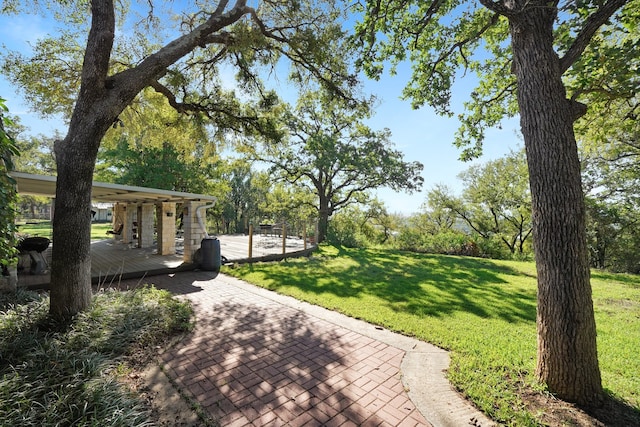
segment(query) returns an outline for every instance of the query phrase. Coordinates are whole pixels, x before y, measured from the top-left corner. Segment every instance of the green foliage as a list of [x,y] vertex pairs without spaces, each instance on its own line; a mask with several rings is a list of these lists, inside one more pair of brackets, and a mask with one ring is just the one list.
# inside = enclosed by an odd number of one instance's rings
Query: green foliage
[[100,181],[196,193],[204,193],[210,190],[210,181],[218,175],[217,171],[220,161],[216,152],[218,147],[210,139],[202,124],[193,119],[179,114],[160,96],[149,91],[144,91],[135,104],[123,112],[107,134],[98,156],[95,178]]
[[[128,70],[139,68],[141,63],[178,37],[200,30],[210,17],[225,13],[225,25],[179,56],[163,64],[167,71],[145,82],[166,97],[179,112],[190,115],[193,119],[215,124],[208,129],[219,142],[228,139],[230,132],[238,135],[261,134],[276,137],[279,129],[269,113],[277,102],[276,92],[264,87],[260,73],[271,72],[280,61],[291,68],[290,79],[301,87],[320,86],[347,97],[356,80],[348,65],[344,54],[348,49],[344,42],[345,34],[341,27],[345,9],[333,2],[303,2],[288,0],[276,3],[268,2],[255,9],[232,2],[218,9],[217,4],[200,3],[196,4],[163,5],[152,2],[118,2],[114,3],[117,35],[108,56],[109,66],[108,75],[112,77]],[[28,102],[43,115],[59,114],[70,118],[80,88],[84,55],[91,14],[86,1],[50,2],[28,1],[3,7],[1,13],[29,13],[42,14],[57,21],[63,29],[36,41],[32,47],[33,54],[7,51],[1,54],[1,70],[16,87],[21,89]],[[229,71],[235,72],[236,81],[233,88],[229,88]],[[124,114],[135,115],[135,107]]]
[[136,147],[123,138],[115,147],[104,149],[101,155],[102,160],[97,177],[106,181],[121,184],[132,185],[169,190],[197,193],[205,192],[207,185],[205,168],[195,160],[185,160],[184,156],[169,142],[164,143],[159,147],[149,146]]
[[268,213],[263,210],[267,202],[267,195],[270,190],[271,183],[268,175],[263,172],[257,172],[252,169],[249,163],[242,161],[233,161],[222,175],[222,181],[226,183],[228,189],[217,203],[221,209],[221,216],[224,223],[223,232],[228,233],[246,233],[250,223],[258,224]]
[[[369,76],[379,77],[387,60],[391,61],[393,67],[405,60],[411,61],[413,74],[403,92],[404,97],[411,100],[415,109],[425,104],[433,106],[439,114],[452,116],[451,96],[456,78],[460,77],[460,70],[476,72],[480,77],[478,86],[470,95],[472,100],[465,104],[466,113],[459,116],[461,124],[455,143],[460,147],[467,147],[460,156],[465,159],[479,156],[482,152],[482,143],[485,128],[498,125],[504,116],[512,116],[517,112],[514,86],[515,78],[509,71],[511,63],[510,48],[506,41],[509,33],[506,19],[476,3],[462,4],[456,1],[434,2],[415,2],[392,1],[376,6],[374,1],[356,5],[358,11],[365,12],[363,20],[356,25],[356,42],[363,51],[360,63]],[[481,54],[475,54],[481,49],[485,51]]]
[[[444,115],[452,115],[451,98],[457,79],[471,72],[477,75],[479,81],[464,105],[464,112],[458,116],[461,124],[454,142],[459,147],[464,148],[460,157],[467,160],[482,155],[482,145],[487,127],[499,127],[504,117],[513,117],[518,111],[515,76],[511,71],[513,51],[509,39],[508,7],[502,8],[499,3],[446,1],[414,1],[394,0],[385,2],[369,1],[357,3],[353,8],[364,16],[356,26],[356,34],[353,41],[361,51],[360,65],[370,77],[379,78],[390,60],[392,73],[398,64],[408,60],[412,65],[412,76],[403,92],[404,97],[411,100],[415,109],[427,103]],[[637,22],[640,8],[637,1],[629,1],[589,40],[582,40],[587,46],[563,76],[570,98],[594,105],[586,120],[602,120],[613,103],[636,96],[639,82],[637,78],[639,63]],[[588,17],[602,8],[603,2],[588,1],[584,2],[567,2],[558,5],[558,17],[554,35],[554,47],[561,56],[568,51],[584,27]],[[638,101],[627,104],[628,110],[633,110]],[[595,127],[590,131],[604,134],[603,129]]]
[[592,267],[617,272],[624,272],[636,274],[640,274],[640,255],[637,250],[637,243],[640,238],[640,231],[637,226],[640,219],[637,211],[624,204],[588,197],[586,201],[587,213],[587,235]]
[[[471,167],[459,175],[465,185],[461,197],[454,196],[446,186],[437,186],[429,192],[426,205],[425,220],[437,221],[430,228],[437,231],[436,223],[443,222],[451,228],[457,220],[456,226],[475,235],[477,241],[486,241],[486,248],[495,246],[494,243],[501,242],[512,256],[525,257],[531,252],[528,240],[532,233],[531,210],[531,199],[526,161],[524,155],[524,151],[520,150],[502,158]],[[497,254],[505,250],[491,251]]]
[[18,138],[17,143],[21,156],[16,159],[15,164],[16,171],[52,176],[56,174],[56,169],[54,149],[54,144],[55,140],[64,138],[56,131],[53,137],[49,137],[41,135],[35,137],[31,136],[24,138]]
[[4,273],[6,267],[12,264],[17,253],[15,248],[16,240],[16,229],[15,224],[17,193],[15,180],[8,174],[14,169],[13,156],[20,154],[15,139],[4,130],[13,123],[6,116],[7,109],[4,99],[0,98],[0,274]]
[[363,207],[356,205],[349,206],[334,215],[330,220],[327,235],[327,241],[333,245],[353,248],[360,247],[368,247],[387,244],[391,239],[392,235],[399,227],[400,220],[395,216],[388,214],[385,206],[379,200],[375,199],[370,201]]
[[333,245],[338,246],[342,246],[350,248],[365,247],[367,246],[368,241],[361,228],[364,217],[364,213],[356,207],[351,206],[332,216],[327,232],[327,241]]
[[637,95],[630,99],[622,101],[616,100],[594,104],[588,115],[578,122],[583,169],[582,174],[586,194],[587,222],[587,233],[592,267],[635,273],[640,272],[640,259],[637,254],[638,228],[640,201],[637,189],[640,185],[640,147],[638,143],[640,132],[637,119],[638,103]]
[[300,97],[295,108],[283,113],[287,135],[283,141],[275,142],[262,139],[253,144],[247,144],[241,149],[253,160],[260,161],[270,165],[272,174],[303,191],[316,196],[315,206],[320,221],[319,242],[325,238],[329,218],[338,211],[354,203],[366,200],[366,191],[386,186],[395,190],[412,192],[420,189],[423,181],[420,173],[423,167],[419,162],[405,162],[401,152],[392,148],[389,130],[373,131],[362,122],[370,116],[372,99],[362,103],[354,104],[324,92],[307,92]]
[[156,346],[164,345],[171,336],[191,329],[192,310],[187,303],[173,299],[168,292],[146,287],[125,292],[105,291],[96,295],[90,310],[77,317],[66,331],[57,331],[51,327],[47,314],[48,299],[20,291],[14,301],[2,301],[0,308],[0,363],[0,420],[9,425],[39,426],[44,425],[105,426],[151,426],[149,412],[141,400],[117,380],[118,367],[125,363],[146,363],[156,351]]
[[[499,261],[464,257],[419,254],[385,250],[335,248],[321,245],[321,251],[310,258],[278,263],[263,263],[231,269],[228,273],[264,287],[433,343],[451,351],[451,364],[447,377],[482,410],[501,423],[518,427],[543,425],[538,414],[529,412],[523,403],[523,393],[540,390],[534,379],[536,348],[536,268],[532,262]],[[604,385],[610,394],[630,405],[626,410],[636,415],[626,426],[638,421],[640,408],[640,379],[637,374],[640,369],[640,360],[633,355],[640,344],[640,279],[636,276],[594,273],[592,279],[598,334],[599,356]]]
[[434,254],[458,255],[467,256],[500,259],[509,258],[507,254],[499,241],[471,235],[460,230],[453,229],[443,230],[433,234],[420,232],[416,229],[409,226],[404,226],[393,241],[395,247],[401,250]]
[[[589,107],[586,114],[576,124],[576,131],[582,143],[588,145],[597,150],[598,146],[619,140],[618,135],[628,133],[632,128],[637,132],[636,120],[640,82],[637,77],[640,70],[640,54],[638,47],[640,40],[638,25],[640,18],[640,3],[636,1],[627,1],[615,16],[604,25],[599,32],[594,35],[581,58],[567,71],[566,83],[569,97],[588,103]],[[584,18],[598,8],[599,2],[570,2],[565,5],[566,9]],[[562,41],[562,50],[566,49],[573,33],[582,24],[579,20],[557,28],[558,39]]]
[[525,243],[532,233],[531,210],[531,196],[529,188],[529,177],[524,150],[511,153],[502,158],[490,161],[480,166],[474,166],[463,172],[460,176],[464,184],[463,200],[470,210],[470,215],[465,213],[462,217],[471,227],[482,235],[496,238],[504,243],[512,254],[523,254],[525,250]]
[[84,49],[78,42],[82,39],[78,33],[67,29],[63,31],[56,37],[46,37],[35,42],[33,49],[38,53],[34,56],[28,56],[20,52],[8,51],[2,54],[1,72],[9,78],[15,88],[20,89],[25,100],[36,107],[37,111],[44,116],[59,114],[69,119],[80,85],[80,67],[82,63],[82,54]]
[[[15,170],[34,174],[55,176],[56,171],[55,157],[53,147],[55,140],[62,139],[62,136],[56,131],[53,137],[48,137],[43,135],[23,137],[16,137],[16,144],[21,155],[15,159]],[[41,219],[38,212],[47,209],[51,204],[51,199],[47,197],[20,194],[17,201],[18,213],[18,218]],[[24,128],[20,126],[15,132],[23,132]]]

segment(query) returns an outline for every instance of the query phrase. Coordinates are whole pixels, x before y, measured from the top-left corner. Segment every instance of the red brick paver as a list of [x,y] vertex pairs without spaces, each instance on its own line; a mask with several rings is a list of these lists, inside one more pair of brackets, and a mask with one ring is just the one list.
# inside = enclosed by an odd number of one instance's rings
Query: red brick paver
[[411,402],[401,382],[400,366],[404,351],[278,302],[258,293],[236,286],[222,276],[211,280],[211,273],[196,272],[154,279],[155,284],[191,300],[196,316],[195,332],[160,357],[165,371],[181,389],[188,393],[215,419],[225,426],[431,426]]

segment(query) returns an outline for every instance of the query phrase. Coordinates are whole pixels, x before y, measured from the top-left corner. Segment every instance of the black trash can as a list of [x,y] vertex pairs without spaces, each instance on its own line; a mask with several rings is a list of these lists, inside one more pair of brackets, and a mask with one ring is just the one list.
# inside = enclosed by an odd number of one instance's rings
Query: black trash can
[[209,271],[219,271],[221,266],[221,255],[220,242],[218,238],[214,237],[205,237],[201,242],[201,269]]

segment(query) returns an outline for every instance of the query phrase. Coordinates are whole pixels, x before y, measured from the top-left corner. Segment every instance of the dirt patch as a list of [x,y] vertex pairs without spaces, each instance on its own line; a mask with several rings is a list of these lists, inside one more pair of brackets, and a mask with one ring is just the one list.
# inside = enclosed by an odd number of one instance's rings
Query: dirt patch
[[599,408],[580,408],[570,403],[558,399],[550,395],[530,390],[523,393],[521,397],[526,406],[544,425],[555,426],[598,427],[617,427],[640,426],[640,411],[619,401],[607,398]]
[[158,365],[152,364],[142,371],[129,374],[125,380],[133,391],[137,393],[150,410],[153,423],[158,426],[193,427],[208,426],[218,426],[215,422],[199,415],[196,407],[188,402],[186,398],[182,396]]

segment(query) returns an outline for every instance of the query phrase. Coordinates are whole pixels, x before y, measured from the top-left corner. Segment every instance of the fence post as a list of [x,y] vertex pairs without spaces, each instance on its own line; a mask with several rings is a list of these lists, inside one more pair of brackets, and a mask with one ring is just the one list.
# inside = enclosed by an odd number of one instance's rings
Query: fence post
[[251,224],[249,224],[249,239],[248,256],[250,260],[252,257],[252,252],[253,234],[253,225]]
[[302,236],[303,238],[303,246],[305,251],[307,248],[307,232],[306,227],[307,229],[307,225],[308,224],[304,223]]
[[286,234],[287,236],[286,224],[287,223],[283,222],[282,231],[282,254],[284,255],[286,252]]

